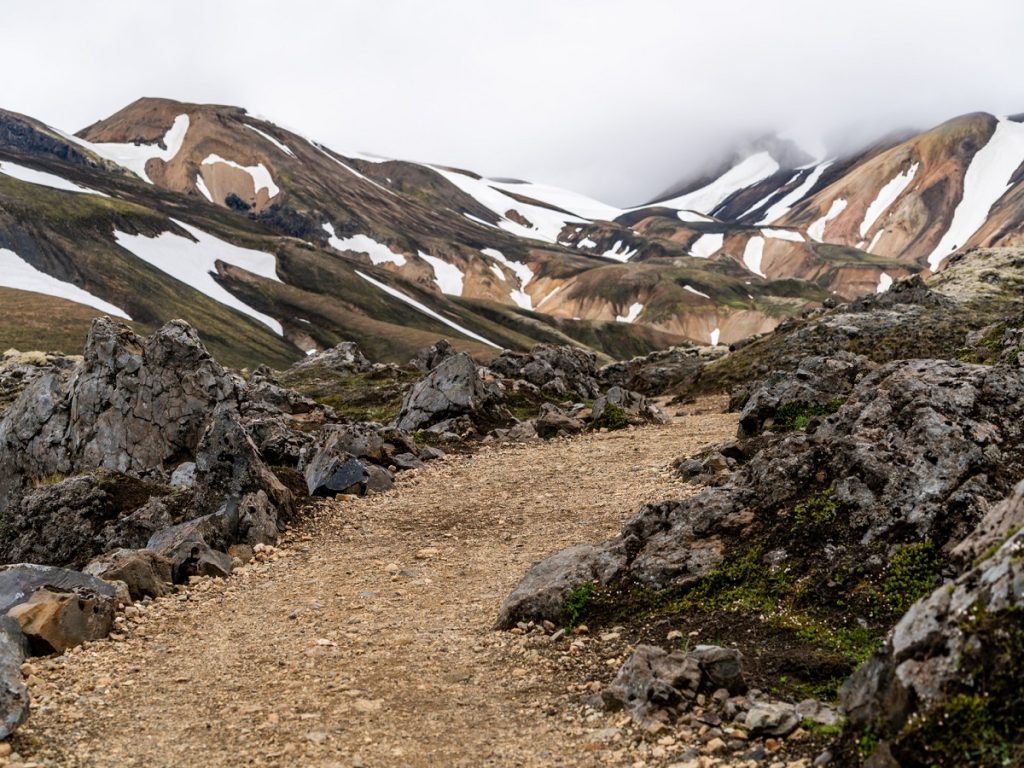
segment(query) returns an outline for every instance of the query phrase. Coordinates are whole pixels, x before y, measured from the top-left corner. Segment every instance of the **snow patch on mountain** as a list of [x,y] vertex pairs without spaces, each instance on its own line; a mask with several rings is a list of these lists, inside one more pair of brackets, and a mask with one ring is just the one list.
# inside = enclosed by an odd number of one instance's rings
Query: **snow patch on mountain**
[[428,263],[433,269],[435,282],[444,294],[457,296],[462,296],[465,276],[461,269],[437,257],[418,251],[419,257]]
[[664,207],[693,210],[701,213],[710,214],[730,196],[736,192],[764,180],[779,170],[779,163],[767,152],[760,152],[746,158],[721,176],[703,187],[680,196],[663,201],[657,202],[645,207]]
[[709,222],[714,220],[709,217],[691,210],[681,210],[677,212],[677,217],[684,222]]
[[134,235],[115,230],[114,234],[117,244],[145,262],[223,305],[230,307],[266,325],[279,335],[283,335],[283,328],[277,320],[254,309],[223,288],[212,276],[217,273],[216,262],[223,262],[276,282],[281,282],[276,272],[276,259],[273,254],[239,247],[177,220],[171,221],[190,234],[195,240],[170,232],[164,232],[153,238],[142,234]]
[[599,201],[577,192],[539,183],[498,181],[488,179],[483,181],[490,187],[541,202],[584,219],[612,221],[623,213],[622,209]]
[[876,197],[868,207],[863,221],[860,226],[859,232],[861,237],[865,237],[872,227],[883,213],[889,208],[911,183],[919,167],[919,163],[915,162],[905,171],[898,174],[879,190]]
[[708,258],[720,249],[724,243],[724,234],[720,233],[705,233],[698,238],[689,248],[689,252],[691,256],[699,258]]
[[183,114],[177,116],[162,140],[164,150],[157,144],[107,143],[94,143],[75,138],[76,142],[84,146],[104,158],[112,161],[130,170],[147,183],[153,183],[146,173],[145,168],[149,160],[154,159],[170,162],[178,153],[182,146],[190,124],[189,115]]
[[628,262],[638,252],[638,248],[631,249],[620,240],[617,240],[611,249],[606,250],[602,255],[607,258],[622,262]]
[[328,242],[330,246],[340,251],[350,251],[366,254],[375,266],[386,263],[393,263],[399,266],[405,266],[406,258],[401,254],[394,252],[387,246],[364,234],[357,234],[347,238],[340,238],[336,235],[333,225],[328,222],[321,226],[328,235]]
[[644,308],[644,304],[640,303],[633,303],[630,307],[626,315],[616,315],[616,322],[629,323],[633,323],[640,315]]
[[60,280],[37,269],[11,250],[0,248],[0,287],[16,289],[60,298],[88,306],[107,314],[129,320],[132,319],[122,309],[95,296],[69,282]]
[[847,199],[834,199],[825,215],[814,221],[807,229],[807,235],[817,242],[823,242],[825,229],[828,223],[838,217],[847,206]]
[[832,161],[826,161],[815,166],[802,183],[771,206],[757,223],[762,224],[772,223],[781,218],[790,211],[792,207],[805,198],[817,183],[827,168],[832,165]]
[[25,182],[69,192],[91,194],[106,197],[110,197],[104,193],[81,186],[67,179],[47,172],[41,171],[7,161],[0,161],[0,173]]
[[492,342],[480,335],[452,321],[418,301],[406,295],[400,291],[363,273],[358,270],[354,270],[358,276],[372,285],[423,313],[445,324],[466,336],[472,338],[497,349],[502,349],[499,345]]
[[295,156],[294,152],[286,145],[267,133],[249,124],[245,123],[245,127],[255,132],[287,155],[294,158]]
[[893,279],[889,274],[882,272],[879,277],[879,281],[876,289],[876,293],[883,293],[889,290],[893,283]]
[[[532,297],[524,290],[534,277],[534,272],[527,264],[509,259],[499,250],[492,248],[484,248],[479,251],[484,255],[496,260],[513,271],[519,280],[520,286],[519,290],[510,291],[510,297],[519,307],[529,310],[533,310]],[[504,278],[501,270],[492,265],[495,270]]]
[[576,244],[577,249],[583,248],[592,249],[597,247],[597,243],[588,237],[585,237]]
[[204,181],[201,174],[197,174],[195,183],[198,191],[210,202],[214,202],[212,195]]
[[709,295],[698,290],[689,285],[684,285],[683,288],[684,290],[701,297],[708,299],[712,298]]
[[267,189],[269,198],[277,197],[281,189],[275,184],[269,171],[263,163],[259,163],[255,166],[245,166],[230,160],[225,159],[216,154],[211,154],[202,161],[202,166],[220,164],[224,164],[249,174],[253,180],[255,195],[262,189]]
[[765,275],[761,270],[761,265],[763,257],[763,250],[765,241],[763,237],[752,237],[747,241],[742,258],[744,264],[749,271],[763,278]]
[[720,328],[717,327],[710,332],[709,340],[711,346],[718,346],[720,337]]
[[767,238],[785,240],[795,242],[804,242],[804,238],[800,233],[793,230],[765,228],[761,228],[761,234]]
[[934,271],[948,255],[967,242],[976,231],[983,226],[991,209],[1007,190],[1013,175],[1024,160],[1024,125],[1007,119],[1000,119],[989,141],[974,156],[965,174],[963,195],[955,210],[949,227],[937,246],[928,258],[929,267]]
[[[498,227],[520,237],[554,243],[566,223],[587,223],[579,217],[538,206],[525,204],[505,194],[485,179],[476,179],[463,173],[434,166],[426,166],[437,173],[499,217]],[[529,222],[531,226],[526,226],[506,217],[508,211],[515,211]]]

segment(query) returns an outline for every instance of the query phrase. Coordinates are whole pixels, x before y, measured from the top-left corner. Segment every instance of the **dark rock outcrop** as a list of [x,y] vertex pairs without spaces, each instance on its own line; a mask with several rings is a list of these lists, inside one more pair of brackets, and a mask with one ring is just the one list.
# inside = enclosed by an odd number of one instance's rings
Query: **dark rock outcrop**
[[506,351],[491,361],[488,368],[505,379],[523,380],[547,392],[561,396],[588,399],[598,396],[603,389],[597,379],[596,356],[593,352],[575,347],[540,344],[525,353]]
[[450,418],[466,415],[480,411],[492,396],[492,390],[479,374],[477,366],[468,354],[460,353],[444,360],[410,389],[405,398],[396,421],[397,429],[415,430],[424,428]]
[[455,355],[456,351],[452,345],[445,339],[441,339],[433,345],[421,349],[409,362],[410,366],[424,373],[428,373],[439,365],[443,361]]
[[120,581],[126,585],[132,600],[138,601],[146,597],[161,597],[171,592],[173,562],[150,550],[117,549],[96,558],[83,569],[84,573],[106,581]]

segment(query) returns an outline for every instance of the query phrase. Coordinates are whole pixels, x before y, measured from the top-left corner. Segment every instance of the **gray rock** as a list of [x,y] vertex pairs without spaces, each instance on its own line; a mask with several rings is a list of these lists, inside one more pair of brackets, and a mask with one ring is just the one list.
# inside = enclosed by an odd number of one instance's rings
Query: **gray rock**
[[595,397],[602,391],[596,376],[596,356],[593,352],[576,347],[539,344],[526,353],[505,351],[489,363],[488,368],[495,373],[507,379],[526,381],[543,391],[564,396],[574,396],[586,399]]
[[346,453],[334,455],[323,452],[306,467],[305,475],[310,496],[333,496],[339,494],[360,494],[364,491],[368,476],[366,465],[358,459]]
[[370,493],[378,493],[386,491],[393,487],[394,481],[392,474],[385,468],[375,465],[367,465],[366,470],[367,478],[365,484],[365,492]]
[[454,347],[445,339],[441,339],[433,345],[419,350],[409,363],[410,366],[422,372],[427,373],[437,367],[440,363],[456,354]]
[[639,424],[646,423],[667,423],[670,419],[659,407],[638,393],[626,390],[618,386],[613,386],[605,393],[596,399],[592,408],[592,420],[597,421],[601,419],[606,409],[610,405],[616,406],[625,412],[631,423]]
[[474,412],[482,406],[487,396],[487,388],[478,374],[477,366],[467,353],[459,353],[444,360],[426,376],[414,385],[407,394],[396,422],[397,428],[405,430],[415,430],[424,428],[449,418]]
[[344,342],[332,348],[307,357],[294,364],[289,370],[289,374],[299,373],[319,369],[342,374],[353,374],[367,372],[373,367],[371,362],[365,357],[354,342]]
[[784,737],[790,734],[799,726],[801,719],[793,705],[779,702],[769,702],[761,701],[753,704],[746,714],[744,722],[750,734],[777,737]]
[[169,483],[171,487],[178,488],[191,488],[195,485],[196,471],[196,465],[194,461],[188,461],[181,464],[177,467],[171,475]]
[[50,566],[22,563],[0,566],[0,614],[25,601],[37,590],[46,588],[56,592],[72,592],[86,594],[93,594],[112,599],[116,598],[117,588],[93,576],[72,570]]
[[636,721],[646,721],[656,710],[675,706],[682,701],[686,691],[692,699],[700,687],[702,679],[700,663],[691,656],[679,651],[670,653],[656,646],[640,645],[621,666],[614,680],[601,694],[602,703],[608,710],[627,709]]
[[711,687],[725,689],[732,694],[742,693],[746,690],[746,686],[743,675],[743,668],[742,655],[737,649],[708,645],[698,645],[693,651],[689,652],[689,656],[697,661],[701,670],[709,682]]
[[220,514],[212,514],[163,529],[155,534],[147,544],[146,548],[169,560],[172,565],[172,577],[175,583],[184,583],[193,575],[225,577],[230,575],[232,568],[231,559],[225,551],[231,538],[229,533],[230,523]]
[[548,438],[560,435],[570,435],[582,432],[585,428],[585,424],[580,420],[567,414],[556,406],[550,403],[543,403],[540,414],[534,422],[535,433],[542,438]]
[[118,549],[107,553],[95,559],[84,568],[83,572],[106,581],[120,581],[126,584],[132,600],[137,601],[147,597],[160,597],[169,593],[172,580],[172,561],[149,550]]
[[21,673],[21,666],[29,650],[28,641],[17,621],[7,616],[1,616],[0,621],[0,739],[5,739],[29,716],[30,698]]

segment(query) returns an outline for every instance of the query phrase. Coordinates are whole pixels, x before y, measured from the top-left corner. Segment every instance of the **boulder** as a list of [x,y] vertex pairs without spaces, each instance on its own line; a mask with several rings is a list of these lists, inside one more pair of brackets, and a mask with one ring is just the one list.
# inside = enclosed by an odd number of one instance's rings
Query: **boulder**
[[670,419],[659,407],[638,393],[626,390],[618,386],[614,386],[595,400],[592,409],[592,425],[603,426],[609,425],[617,427],[622,425],[614,423],[616,419],[613,415],[613,411],[624,415],[627,421],[632,424],[653,423],[667,423]]
[[396,424],[398,429],[407,430],[423,429],[449,418],[471,413],[481,408],[487,398],[488,390],[478,373],[477,366],[467,353],[458,353],[440,363],[426,376],[414,385],[405,396]]
[[0,621],[0,739],[6,739],[29,715],[30,698],[22,676],[21,667],[29,651],[28,641],[16,620],[8,616],[1,616]]
[[543,438],[549,438],[561,435],[570,435],[582,432],[585,428],[585,424],[577,418],[570,416],[553,404],[549,403],[543,403],[540,414],[534,421],[534,428],[537,435]]
[[342,342],[334,347],[308,356],[293,365],[288,372],[288,376],[318,370],[350,375],[369,371],[374,365],[365,357],[354,342]]
[[137,601],[147,597],[161,597],[171,592],[173,562],[150,550],[117,549],[94,559],[82,571],[105,581],[119,581],[126,584],[132,600]]
[[212,514],[166,528],[154,534],[145,547],[171,563],[172,578],[175,583],[185,583],[191,575],[223,577],[230,575],[232,568],[231,557],[225,552],[232,538],[229,532],[230,524],[221,514]]
[[696,380],[705,365],[727,353],[728,348],[724,346],[712,347],[685,345],[656,351],[644,356],[609,364],[598,370],[597,377],[603,388],[618,386],[624,389],[632,390],[647,396],[659,395],[676,386],[686,387]]
[[747,712],[743,722],[751,735],[760,736],[785,737],[794,731],[801,724],[801,718],[793,704],[778,702],[760,701],[753,704]]
[[727,648],[710,645],[698,645],[693,651],[689,652],[689,656],[697,661],[709,687],[716,689],[724,688],[733,694],[743,693],[746,689],[743,673],[742,655],[736,648]]
[[507,379],[524,380],[544,391],[566,397],[585,399],[596,397],[602,389],[596,377],[596,356],[593,352],[576,347],[541,344],[524,353],[506,350],[489,363],[488,368],[495,373]]
[[350,454],[321,452],[314,459],[305,469],[305,475],[310,496],[333,496],[339,494],[354,494],[359,495],[364,492],[368,478],[367,465]]
[[428,373],[445,360],[455,355],[456,351],[446,339],[441,339],[433,345],[424,348],[418,351],[414,357],[408,362],[410,366],[424,373]]

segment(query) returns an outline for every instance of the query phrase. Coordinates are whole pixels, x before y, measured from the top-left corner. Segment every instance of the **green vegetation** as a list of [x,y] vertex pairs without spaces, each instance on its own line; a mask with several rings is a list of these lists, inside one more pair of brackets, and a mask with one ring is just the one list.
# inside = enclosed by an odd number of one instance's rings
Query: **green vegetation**
[[835,522],[840,507],[833,497],[833,489],[827,488],[813,495],[804,502],[797,504],[794,508],[794,522],[796,527],[801,528],[812,526],[827,526]]
[[605,428],[611,431],[627,428],[630,424],[628,415],[624,409],[613,403],[607,403],[599,416],[591,421],[591,429],[594,430]]
[[941,567],[942,561],[933,544],[927,541],[903,546],[893,556],[884,574],[880,588],[875,598],[876,611],[882,615],[898,616],[906,612],[915,601],[934,590]]
[[342,373],[324,369],[312,368],[297,372],[291,371],[282,377],[282,383],[310,397],[320,403],[332,407],[341,415],[356,421],[375,421],[386,424],[398,416],[407,386],[419,377],[418,372],[394,368],[363,373]]
[[799,726],[805,730],[813,736],[831,740],[838,738],[842,733],[844,729],[844,723],[841,721],[831,725],[826,725],[810,719],[804,719]]
[[811,404],[811,405],[797,402],[785,403],[778,408],[773,417],[773,430],[778,431],[802,430],[806,428],[812,419],[816,417],[824,417],[835,413],[846,403],[845,399],[835,399],[824,405]]
[[996,711],[1000,707],[987,696],[967,694],[959,694],[944,701],[922,718],[915,718],[905,727],[898,739],[898,752],[908,752],[922,760],[922,764],[939,768],[966,766],[981,768],[1010,765],[1012,748],[1007,739],[1015,734],[1005,732],[1005,724],[1000,720]]
[[563,605],[563,623],[566,627],[575,628],[584,622],[589,614],[592,602],[598,589],[598,585],[594,582],[585,582],[570,592]]

